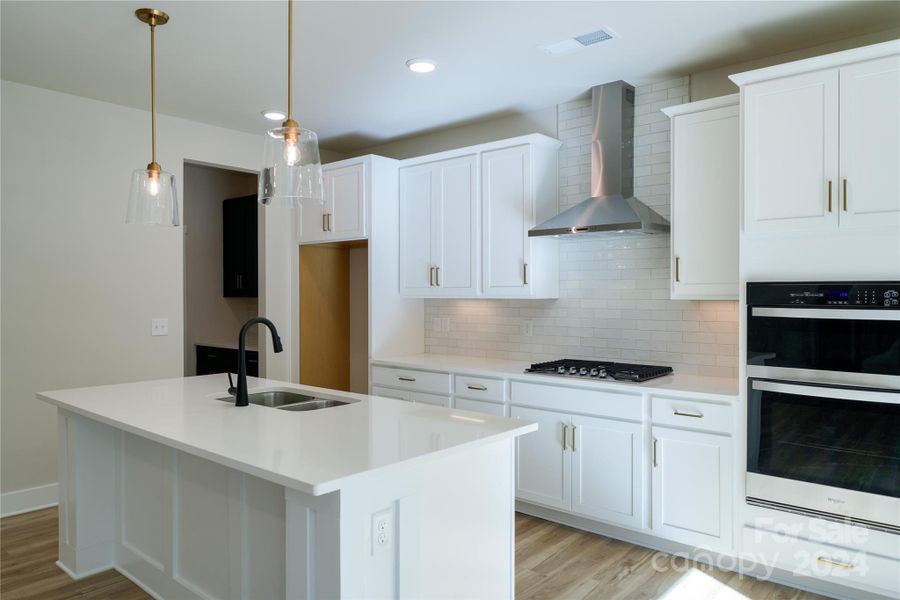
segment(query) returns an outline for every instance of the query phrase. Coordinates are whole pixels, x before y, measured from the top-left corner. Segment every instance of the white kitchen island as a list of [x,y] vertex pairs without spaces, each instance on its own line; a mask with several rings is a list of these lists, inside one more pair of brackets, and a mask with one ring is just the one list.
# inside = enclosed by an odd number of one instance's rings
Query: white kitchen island
[[159,599],[368,598],[512,598],[514,591],[514,438],[537,429],[531,422],[251,378],[250,391],[289,389],[322,398],[350,401],[347,405],[306,412],[292,412],[264,406],[237,407],[221,400],[228,385],[224,374],[39,393],[38,398],[59,407],[59,566],[77,579],[113,567]]

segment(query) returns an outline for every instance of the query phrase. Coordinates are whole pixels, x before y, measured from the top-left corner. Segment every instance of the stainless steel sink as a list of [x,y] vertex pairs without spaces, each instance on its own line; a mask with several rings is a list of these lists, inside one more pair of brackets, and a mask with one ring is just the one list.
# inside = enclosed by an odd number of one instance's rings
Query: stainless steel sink
[[[306,411],[334,407],[349,404],[349,402],[329,399],[324,399],[289,391],[277,390],[251,393],[247,396],[249,403],[262,406],[294,411]],[[225,396],[218,399],[228,402],[234,402],[234,396]]]
[[315,410],[345,405],[350,403],[341,401],[329,399],[314,398],[312,399],[289,405],[280,406],[279,409],[289,411],[304,411]]

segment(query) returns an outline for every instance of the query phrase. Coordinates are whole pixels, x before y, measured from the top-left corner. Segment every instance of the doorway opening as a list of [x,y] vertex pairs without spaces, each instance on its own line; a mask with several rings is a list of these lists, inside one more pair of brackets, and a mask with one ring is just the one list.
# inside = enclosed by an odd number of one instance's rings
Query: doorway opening
[[[237,345],[240,328],[246,320],[258,314],[259,277],[264,231],[261,207],[256,203],[257,174],[213,166],[184,162],[183,232],[184,240],[184,376],[190,376],[237,371]],[[248,374],[259,374],[258,333],[254,327],[247,335]]]

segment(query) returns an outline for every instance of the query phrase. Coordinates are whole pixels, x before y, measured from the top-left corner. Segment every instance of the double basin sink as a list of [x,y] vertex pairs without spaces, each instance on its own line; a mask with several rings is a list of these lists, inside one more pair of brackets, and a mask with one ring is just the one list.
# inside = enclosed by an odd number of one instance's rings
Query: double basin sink
[[[309,411],[346,405],[351,402],[329,399],[325,399],[290,391],[276,390],[251,393],[247,396],[249,403],[289,411]],[[234,396],[225,396],[218,399],[228,402],[234,402]]]

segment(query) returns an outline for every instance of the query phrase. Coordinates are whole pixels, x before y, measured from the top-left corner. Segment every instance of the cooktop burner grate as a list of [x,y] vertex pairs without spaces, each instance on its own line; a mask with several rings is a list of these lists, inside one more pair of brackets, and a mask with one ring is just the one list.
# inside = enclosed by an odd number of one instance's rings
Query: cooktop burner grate
[[673,373],[673,368],[666,366],[647,365],[574,359],[563,359],[552,361],[532,364],[525,372],[531,373],[550,374],[601,379],[612,379],[626,381],[641,382]]

